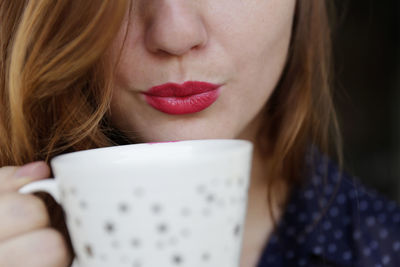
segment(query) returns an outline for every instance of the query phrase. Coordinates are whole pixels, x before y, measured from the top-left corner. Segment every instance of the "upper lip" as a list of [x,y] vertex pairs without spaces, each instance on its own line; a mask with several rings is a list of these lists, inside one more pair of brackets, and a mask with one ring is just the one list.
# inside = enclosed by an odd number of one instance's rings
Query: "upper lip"
[[184,97],[203,93],[217,89],[221,85],[206,82],[194,81],[187,81],[182,84],[174,83],[167,83],[160,85],[152,87],[146,92],[143,93],[151,96],[166,97]]

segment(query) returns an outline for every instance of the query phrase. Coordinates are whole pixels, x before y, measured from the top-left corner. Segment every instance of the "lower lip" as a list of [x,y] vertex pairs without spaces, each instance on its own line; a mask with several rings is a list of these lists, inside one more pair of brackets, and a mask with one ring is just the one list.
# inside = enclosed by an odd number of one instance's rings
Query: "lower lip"
[[145,95],[146,102],[151,106],[156,109],[164,113],[175,115],[179,115],[196,113],[202,111],[210,106],[218,99],[220,92],[219,87],[218,89],[202,93],[189,96],[181,97],[164,97],[148,95]]

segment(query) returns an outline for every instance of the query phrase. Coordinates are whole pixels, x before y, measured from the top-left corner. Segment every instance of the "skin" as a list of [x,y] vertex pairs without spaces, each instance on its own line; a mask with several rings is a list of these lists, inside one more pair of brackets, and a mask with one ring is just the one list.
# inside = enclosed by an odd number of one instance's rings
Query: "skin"
[[[295,4],[295,0],[217,0],[188,1],[178,0],[138,0],[133,2],[131,16],[126,16],[124,24],[111,50],[111,58],[115,60],[122,46],[126,30],[127,35],[120,63],[117,67],[115,86],[111,110],[114,124],[131,136],[137,136],[145,142],[213,138],[236,138],[243,133],[265,104],[273,91],[285,64],[291,33],[292,18]],[[149,106],[140,93],[154,86],[170,82],[181,83],[189,80],[204,81],[222,85],[220,98],[212,106],[199,113],[176,116],[165,114]]]
[[19,267],[25,266],[34,267],[60,267],[69,266],[71,259],[65,240],[61,233],[50,227],[50,220],[44,203],[38,198],[32,195],[21,195],[16,192],[22,186],[31,182],[46,178],[50,176],[50,170],[45,162],[34,162],[21,167],[9,166],[0,168],[0,218],[2,218],[0,222],[0,266]]
[[[270,97],[279,79],[286,61],[291,32],[295,4],[295,0],[208,0],[200,1],[145,0],[133,2],[131,14],[126,16],[124,24],[110,52],[114,64],[118,53],[122,47],[121,59],[116,68],[115,87],[112,102],[111,113],[114,124],[129,136],[147,142],[213,138],[237,138],[255,141],[255,134],[259,126],[260,112]],[[154,86],[170,82],[182,83],[189,80],[204,81],[223,85],[219,99],[208,108],[195,114],[171,115],[160,112],[147,104],[140,93]],[[255,266],[272,228],[272,224],[265,198],[267,191],[263,182],[268,165],[258,152],[257,147],[255,149],[241,261],[241,266]],[[273,208],[279,217],[279,200],[273,203]],[[285,197],[285,188],[282,187],[281,197]]]
[[[111,105],[111,116],[113,124],[128,136],[146,142],[214,138],[237,138],[255,141],[255,134],[260,124],[260,112],[270,97],[281,75],[287,56],[295,4],[295,0],[150,0],[134,0],[132,4],[132,11],[126,15],[123,26],[108,53],[111,64],[116,64],[119,51],[123,48],[120,62],[116,67],[114,89]],[[7,218],[0,221],[0,266],[25,266],[28,261],[32,266],[48,267],[69,266],[71,258],[61,234],[49,227],[49,217],[43,203],[35,196],[16,194],[17,189],[30,182],[48,177],[50,172],[49,167],[43,162],[37,162],[21,167],[4,167],[0,169],[0,218]],[[146,103],[141,93],[154,86],[170,82],[182,83],[189,80],[204,81],[223,85],[219,99],[208,108],[195,114],[169,115],[154,109]],[[268,205],[265,200],[267,190],[263,182],[268,165],[255,147],[241,262],[242,267],[255,266],[272,228]],[[279,201],[275,201],[272,208],[279,214]],[[281,196],[286,195],[283,187]]]

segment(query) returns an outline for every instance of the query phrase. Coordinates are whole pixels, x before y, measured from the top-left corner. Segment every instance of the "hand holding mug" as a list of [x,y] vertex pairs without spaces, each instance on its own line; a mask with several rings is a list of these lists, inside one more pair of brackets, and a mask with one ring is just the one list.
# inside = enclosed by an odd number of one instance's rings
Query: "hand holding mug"
[[9,166],[0,168],[0,266],[43,267],[70,266],[71,256],[67,248],[66,242],[61,233],[50,227],[50,219],[43,201],[39,198],[33,195],[23,195],[18,193],[19,188],[31,182],[37,181],[49,177],[50,171],[48,166],[43,162],[34,162],[21,167]]

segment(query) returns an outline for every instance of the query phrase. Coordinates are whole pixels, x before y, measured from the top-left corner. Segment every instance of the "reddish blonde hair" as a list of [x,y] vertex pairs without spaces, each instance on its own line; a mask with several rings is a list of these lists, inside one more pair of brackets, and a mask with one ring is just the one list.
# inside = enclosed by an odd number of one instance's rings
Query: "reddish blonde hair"
[[9,1],[0,1],[0,62],[1,66],[0,83],[1,100],[0,121],[0,165],[18,165],[37,160],[46,160],[62,152],[110,145],[102,122],[108,109],[111,96],[111,67],[104,64],[104,54],[119,29],[128,6],[127,1],[96,0],[80,1]]
[[[341,138],[335,110],[332,99],[330,83],[331,73],[331,29],[328,16],[328,10],[332,10],[333,6],[328,9],[326,1],[305,0],[297,2],[292,38],[287,62],[279,83],[264,110],[264,122],[259,133],[259,140],[264,153],[270,156],[271,173],[268,177],[284,178],[290,186],[300,182],[304,174],[305,154],[312,144],[318,147],[322,153],[330,154],[337,157],[340,169],[342,164]],[[268,181],[273,183],[273,178]]]
[[[113,145],[108,134],[111,129],[107,119],[112,89],[111,85],[112,67],[104,63],[104,55],[121,25],[123,17],[128,7],[128,1],[94,0],[76,1],[22,1],[2,0],[0,4],[0,140],[0,165],[18,165],[37,160],[47,160],[60,153]],[[271,172],[266,177],[282,178],[290,185],[299,182],[304,164],[304,155],[310,144],[316,145],[323,151],[327,152],[331,138],[339,140],[338,129],[329,86],[330,29],[325,1],[297,0],[291,45],[286,65],[277,88],[263,111],[265,120],[258,134],[259,146],[271,161]]]

